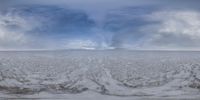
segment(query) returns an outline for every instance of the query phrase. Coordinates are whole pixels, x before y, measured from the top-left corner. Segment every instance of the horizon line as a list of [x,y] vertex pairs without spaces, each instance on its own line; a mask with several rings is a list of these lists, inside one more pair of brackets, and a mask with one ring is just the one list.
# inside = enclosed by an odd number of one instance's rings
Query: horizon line
[[0,50],[0,52],[22,52],[37,51],[35,52],[39,51],[37,52],[44,51],[159,51],[157,52],[161,51],[165,51],[180,52],[188,52],[186,51],[191,52],[200,52],[200,50],[191,50],[187,49],[189,50],[179,49],[121,49],[117,48],[115,49],[10,49]]

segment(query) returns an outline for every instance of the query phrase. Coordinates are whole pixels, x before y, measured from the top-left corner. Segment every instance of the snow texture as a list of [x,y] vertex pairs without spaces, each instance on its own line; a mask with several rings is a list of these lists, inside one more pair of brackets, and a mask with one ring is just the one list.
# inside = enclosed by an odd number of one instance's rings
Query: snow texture
[[81,95],[89,93],[90,94],[100,95],[118,97],[188,97],[200,97],[200,52],[183,52],[153,51],[126,51],[118,50],[96,51],[90,50],[86,51],[80,50],[69,50],[67,51],[44,51],[8,52],[0,52],[0,94],[4,96],[9,94],[30,95],[43,94],[47,93],[50,94]]

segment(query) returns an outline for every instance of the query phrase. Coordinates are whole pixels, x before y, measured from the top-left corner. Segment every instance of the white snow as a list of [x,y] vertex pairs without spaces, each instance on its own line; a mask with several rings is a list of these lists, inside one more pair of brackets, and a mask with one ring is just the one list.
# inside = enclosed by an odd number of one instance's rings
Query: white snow
[[104,100],[111,100],[109,99],[119,100],[123,99],[128,100],[144,100],[145,98],[162,100],[168,100],[169,98],[176,99],[185,98],[198,100],[200,97],[200,52],[177,52],[135,51],[123,51],[119,50],[97,51],[90,51],[73,50],[69,51],[48,51],[10,52],[0,52],[0,98],[11,98],[15,99],[26,98],[42,98],[61,99],[86,100],[91,99],[96,100],[104,98]]

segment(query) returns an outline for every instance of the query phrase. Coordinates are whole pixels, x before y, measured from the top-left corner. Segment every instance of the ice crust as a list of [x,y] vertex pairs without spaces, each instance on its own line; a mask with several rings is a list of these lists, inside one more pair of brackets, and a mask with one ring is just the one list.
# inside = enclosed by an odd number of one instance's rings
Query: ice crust
[[5,93],[20,94],[36,94],[42,92],[54,93],[71,94],[76,94],[83,93],[89,91],[106,95],[121,96],[166,96],[189,95],[199,95],[200,85],[200,52],[177,52],[135,51],[119,51],[115,50],[107,51],[78,51],[47,51],[35,52],[31,51],[27,52],[0,52],[0,88],[1,92]]

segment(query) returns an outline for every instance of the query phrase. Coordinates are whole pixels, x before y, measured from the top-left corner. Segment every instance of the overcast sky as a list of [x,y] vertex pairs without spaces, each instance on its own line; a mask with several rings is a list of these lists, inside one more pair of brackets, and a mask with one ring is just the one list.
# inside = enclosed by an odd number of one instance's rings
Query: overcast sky
[[30,49],[102,49],[100,50],[109,49],[127,49],[136,50],[140,49],[163,50],[200,50],[200,13],[199,0],[0,0],[0,50],[6,50],[15,49],[19,50]]

